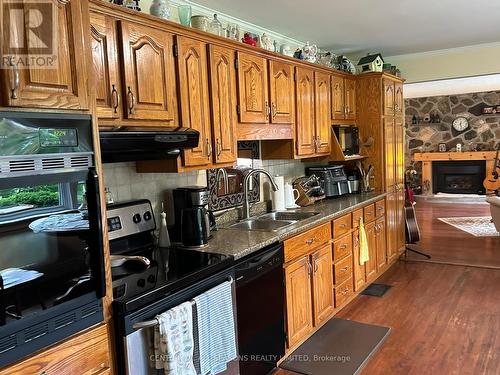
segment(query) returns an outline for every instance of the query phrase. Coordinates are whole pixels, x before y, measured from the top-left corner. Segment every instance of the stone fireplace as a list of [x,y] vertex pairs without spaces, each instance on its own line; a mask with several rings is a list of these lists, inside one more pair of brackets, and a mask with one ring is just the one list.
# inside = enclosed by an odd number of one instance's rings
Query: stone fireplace
[[468,161],[437,161],[432,164],[432,190],[434,194],[438,193],[471,194],[485,194],[485,190],[483,186],[483,181],[486,176],[486,162],[479,160],[472,160]]

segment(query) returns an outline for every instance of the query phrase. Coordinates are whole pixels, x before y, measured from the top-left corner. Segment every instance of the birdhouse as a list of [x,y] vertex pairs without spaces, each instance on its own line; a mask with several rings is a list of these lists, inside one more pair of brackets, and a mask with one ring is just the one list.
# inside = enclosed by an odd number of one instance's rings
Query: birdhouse
[[380,53],[377,53],[379,54],[368,55],[360,59],[357,65],[361,68],[360,69],[361,73],[370,72],[381,72],[383,71],[383,67],[384,61]]

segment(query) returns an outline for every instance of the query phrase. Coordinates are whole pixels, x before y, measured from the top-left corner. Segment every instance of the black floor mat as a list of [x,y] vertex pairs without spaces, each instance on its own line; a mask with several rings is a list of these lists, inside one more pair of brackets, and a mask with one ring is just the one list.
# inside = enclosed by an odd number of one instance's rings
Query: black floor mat
[[285,359],[279,366],[284,369],[306,375],[350,375],[357,374],[364,366],[389,334],[390,328],[366,324],[348,320],[333,318],[322,327],[311,337]]
[[384,284],[382,284],[372,283],[360,293],[363,295],[365,295],[378,297],[382,297],[392,286]]

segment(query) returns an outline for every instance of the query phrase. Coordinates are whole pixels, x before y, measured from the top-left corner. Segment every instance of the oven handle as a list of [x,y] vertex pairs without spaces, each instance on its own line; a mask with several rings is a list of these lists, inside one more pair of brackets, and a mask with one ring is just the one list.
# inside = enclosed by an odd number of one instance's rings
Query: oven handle
[[95,233],[97,235],[91,235],[91,245],[90,243],[91,254],[92,270],[94,273],[93,277],[96,289],[97,298],[103,298],[106,294],[105,268],[104,263],[104,252],[102,228],[101,205],[99,190],[99,178],[95,168],[89,168],[87,183],[87,200],[89,216],[89,228],[91,233]]
[[[154,327],[159,325],[159,320],[156,318],[142,322],[134,323],[132,327],[133,329],[134,330],[141,330],[139,329]],[[226,281],[233,282],[233,278],[229,276],[226,280]],[[195,302],[196,301],[192,300],[190,301],[192,305],[195,305]]]

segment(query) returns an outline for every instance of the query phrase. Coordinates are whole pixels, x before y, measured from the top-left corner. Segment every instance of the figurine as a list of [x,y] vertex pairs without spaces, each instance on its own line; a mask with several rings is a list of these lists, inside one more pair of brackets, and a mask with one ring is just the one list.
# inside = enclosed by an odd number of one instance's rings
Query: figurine
[[300,60],[304,60],[304,58],[303,51],[301,49],[297,48],[294,53],[293,56],[293,57],[298,59]]
[[242,42],[249,45],[253,46],[257,46],[257,41],[249,34],[251,33],[245,33],[244,36],[244,38],[242,38]]
[[310,45],[307,41],[306,44],[303,48],[303,50],[304,60],[313,63],[315,63],[317,59],[317,55],[318,49],[316,45]]
[[274,46],[271,38],[265,33],[264,32],[260,38],[260,47],[267,50],[272,51],[274,50]]

